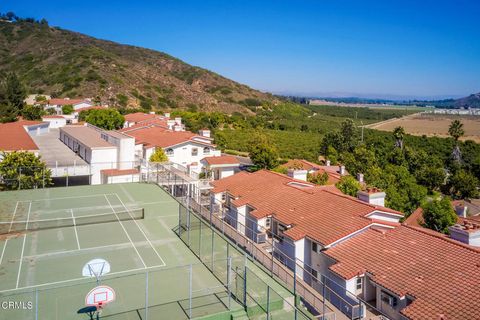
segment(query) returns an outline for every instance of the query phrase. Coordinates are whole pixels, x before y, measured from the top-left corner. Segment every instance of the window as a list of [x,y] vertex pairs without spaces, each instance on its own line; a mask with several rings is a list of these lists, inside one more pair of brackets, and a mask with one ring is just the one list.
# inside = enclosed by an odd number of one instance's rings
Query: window
[[174,154],[174,150],[172,148],[168,148],[166,151],[166,155],[169,156],[173,156]]
[[226,193],[222,193],[222,199],[221,197],[222,201],[224,201],[226,200]]
[[210,148],[208,147],[204,147],[203,149],[203,153],[206,154],[210,154]]
[[265,225],[266,228],[269,229],[270,229],[271,225],[271,218],[266,218]]
[[318,282],[319,278],[318,280],[318,271],[314,269],[312,269],[312,280],[316,282]]
[[397,305],[397,298],[384,291],[381,291],[381,300],[382,302],[387,304],[391,306],[392,307],[396,307]]
[[313,242],[312,243],[312,251],[317,252],[318,252],[318,247],[317,243]]
[[358,291],[362,291],[363,283],[363,278],[361,277],[357,277],[356,280],[356,289],[357,293]]
[[192,156],[197,156],[198,154],[198,148],[192,148],[192,154],[191,152]]

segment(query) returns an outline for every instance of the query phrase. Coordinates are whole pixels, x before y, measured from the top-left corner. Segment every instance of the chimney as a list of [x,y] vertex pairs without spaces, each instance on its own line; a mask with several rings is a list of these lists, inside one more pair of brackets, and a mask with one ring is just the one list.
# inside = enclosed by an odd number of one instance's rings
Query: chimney
[[204,137],[210,138],[211,137],[211,133],[209,129],[202,129],[200,130],[199,131],[199,135],[200,135]]
[[473,222],[464,220],[463,223],[459,223],[449,227],[450,238],[463,243],[473,246],[480,247],[480,223]]
[[468,207],[463,204],[459,204],[455,206],[455,208],[456,214],[460,217],[466,218],[467,216],[467,211]]
[[331,162],[330,160],[326,160],[326,166],[330,166]]
[[182,118],[180,117],[176,117],[175,120],[176,123],[180,125],[182,124]]
[[373,205],[384,206],[385,206],[385,201],[386,193],[376,188],[369,188],[369,189],[358,191],[357,195],[358,199],[362,201]]
[[345,166],[343,165],[342,164],[339,168],[339,172],[341,176],[345,175]]
[[294,179],[305,181],[307,181],[307,175],[308,171],[306,170],[300,170],[292,169],[288,169],[287,174],[290,177]]
[[170,130],[173,130],[174,124],[175,126],[175,121],[173,120],[167,120],[167,125]]
[[177,132],[182,131],[182,129],[181,125],[174,125],[173,127],[173,131]]
[[156,113],[153,111],[151,111],[148,113],[154,115]]
[[363,183],[364,183],[364,175],[361,173],[357,173],[357,178],[358,182]]
[[170,118],[170,113],[164,113],[164,117],[169,118]]

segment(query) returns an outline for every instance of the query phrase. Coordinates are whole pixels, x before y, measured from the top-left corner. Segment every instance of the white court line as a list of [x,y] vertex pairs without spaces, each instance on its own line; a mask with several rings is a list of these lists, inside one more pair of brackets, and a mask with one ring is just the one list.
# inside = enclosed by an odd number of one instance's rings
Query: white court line
[[[19,202],[17,200],[16,205],[13,214],[10,224],[10,226],[8,232],[10,232],[12,228],[14,220],[17,210]],[[7,245],[9,239],[7,238],[5,241],[0,258],[0,265],[2,264],[4,255]]]
[[164,260],[163,260],[161,256],[158,252],[154,247],[150,240],[145,233],[138,223],[133,217],[128,209],[118,195],[119,194],[115,194],[117,198],[133,220],[136,225],[143,235],[152,248],[163,264],[163,266],[166,266],[166,264]]
[[118,221],[120,224],[126,235],[133,247],[140,259],[145,268],[147,267],[144,261],[134,244],[128,233],[125,228],[123,224],[116,213],[115,210],[108,199],[107,195],[105,193],[104,196],[106,200],[110,206],[113,212],[116,216]]
[[[95,195],[72,196],[68,197],[46,198],[40,199],[26,200],[22,200],[17,202],[31,202],[48,201],[53,200],[72,199],[80,198],[99,197],[103,197],[105,194],[93,194]],[[112,195],[115,193],[109,193],[111,194],[107,194],[105,195]]]
[[[26,240],[27,234],[24,234],[24,236],[22,248],[21,255],[19,263],[19,267],[18,271],[17,276],[16,288],[18,289],[18,285],[19,285],[21,271],[23,262],[23,258]],[[32,203],[30,202],[29,204],[27,218],[26,226],[25,230],[28,230],[28,226],[30,214]]]
[[[80,278],[76,278],[65,280],[47,283],[29,286],[21,287],[15,289],[11,289],[1,290],[0,293],[4,293],[19,290],[29,289],[36,288],[53,285],[61,284],[65,283],[78,281],[87,279],[86,277],[82,277]],[[157,266],[153,266],[149,267],[132,269],[128,270],[115,272],[111,273],[108,273],[108,276],[121,274],[139,271],[143,271],[157,268],[162,267],[164,267],[159,265]]]
[[66,250],[62,251],[52,252],[34,255],[28,256],[24,256],[24,259],[39,258],[66,254],[87,251],[98,251],[101,249],[113,249],[122,247],[126,247],[130,248],[131,247],[131,243],[127,242],[124,243],[101,246],[84,248],[78,249]]
[[73,213],[73,209],[70,209],[71,214],[73,221],[73,225],[76,238],[77,246],[79,251],[81,249],[78,235],[75,219],[75,217]]

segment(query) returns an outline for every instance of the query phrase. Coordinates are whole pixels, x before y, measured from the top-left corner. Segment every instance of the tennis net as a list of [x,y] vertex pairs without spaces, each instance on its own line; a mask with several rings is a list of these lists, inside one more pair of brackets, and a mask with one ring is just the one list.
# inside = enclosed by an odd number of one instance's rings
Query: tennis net
[[0,222],[0,234],[18,233],[18,232],[42,230],[47,229],[71,227],[95,224],[122,221],[144,219],[144,208],[139,208],[126,211],[95,214],[78,216],[79,217],[70,217],[51,219],[32,220]]

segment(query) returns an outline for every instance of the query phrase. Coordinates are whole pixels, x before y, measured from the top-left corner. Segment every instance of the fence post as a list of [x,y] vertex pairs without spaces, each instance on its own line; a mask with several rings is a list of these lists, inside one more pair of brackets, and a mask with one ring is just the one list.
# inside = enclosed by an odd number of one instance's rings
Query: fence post
[[230,257],[228,257],[227,262],[227,282],[228,300],[228,309],[231,310],[231,276],[232,264],[231,262],[232,258]]
[[192,317],[192,273],[193,269],[192,264],[190,264],[189,271],[189,319],[193,318]]
[[296,265],[296,261],[294,261],[294,269],[293,267],[294,275],[293,273],[294,279],[293,287],[294,301],[294,310],[295,308],[294,315],[294,319],[297,320],[297,301],[296,284]]
[[18,180],[18,190],[21,190],[21,167],[19,167]]
[[[325,305],[326,299],[325,295],[326,279],[327,278],[323,277],[324,279],[323,278],[322,289],[323,302],[322,311],[322,317],[324,320],[325,316]],[[319,278],[322,279],[322,277]],[[318,275],[317,276],[318,278]]]
[[267,316],[267,320],[270,320],[270,286],[267,286],[267,303],[266,310]]
[[202,247],[202,222],[200,216],[199,219],[199,258],[201,262],[202,260],[203,262],[201,253]]
[[38,289],[36,289],[35,292],[35,320],[38,320]]
[[244,279],[243,294],[245,310],[247,310],[247,267],[245,263],[244,270]]
[[212,229],[211,228],[212,240],[212,248],[211,257],[212,273],[214,270],[214,260],[215,262],[214,255],[214,243],[215,243],[214,239],[215,235],[215,231]]
[[190,240],[191,224],[191,213],[187,206],[186,210],[187,216],[187,231],[188,229],[187,237],[187,242],[190,249],[191,246]]
[[145,299],[145,320],[148,320],[148,315],[149,301],[149,297],[148,293],[149,289],[149,273],[147,270],[146,275],[146,282]]
[[274,248],[274,242],[272,237],[272,244],[271,263],[271,267],[270,269],[272,278],[274,275],[274,250],[275,246]]

